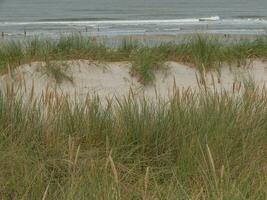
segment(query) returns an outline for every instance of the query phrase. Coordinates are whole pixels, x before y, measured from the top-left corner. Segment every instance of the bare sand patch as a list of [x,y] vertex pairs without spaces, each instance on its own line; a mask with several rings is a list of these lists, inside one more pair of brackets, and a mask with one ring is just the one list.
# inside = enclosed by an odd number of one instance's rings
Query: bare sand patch
[[73,81],[65,81],[58,83],[41,69],[45,66],[45,62],[34,62],[30,64],[20,66],[13,71],[0,77],[0,90],[7,92],[12,85],[16,92],[25,96],[33,96],[38,97],[48,92],[53,92],[81,99],[85,98],[88,94],[92,95],[96,94],[102,99],[115,96],[119,98],[126,96],[130,93],[142,98],[143,96],[154,99],[159,96],[164,98],[172,95],[174,88],[185,89],[191,88],[197,90],[205,85],[206,88],[211,89],[231,91],[234,84],[247,80],[253,80],[259,87],[264,86],[267,80],[267,63],[263,61],[252,61],[249,66],[245,67],[225,66],[221,68],[220,72],[209,72],[205,73],[205,84],[201,79],[199,72],[195,69],[180,63],[174,62],[165,62],[166,70],[163,70],[155,72],[155,79],[153,83],[145,86],[139,83],[136,78],[131,76],[129,72],[131,67],[131,62],[110,62],[106,63],[100,62],[94,62],[86,60],[74,60],[70,61],[57,61],[57,63],[68,66],[66,73],[71,77]]

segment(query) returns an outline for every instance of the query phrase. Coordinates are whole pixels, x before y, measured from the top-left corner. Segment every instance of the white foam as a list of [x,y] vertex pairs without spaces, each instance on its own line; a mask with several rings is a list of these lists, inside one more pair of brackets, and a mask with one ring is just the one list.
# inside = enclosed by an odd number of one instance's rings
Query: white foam
[[[23,29],[28,30],[27,35],[35,32],[47,34],[51,32],[57,33],[68,32],[75,30],[85,31],[84,27],[88,27],[87,31],[93,34],[100,35],[119,34],[117,35],[130,34],[142,34],[146,33],[150,34],[157,33],[171,34],[184,33],[191,33],[196,31],[209,32],[218,32],[229,33],[236,32],[241,34],[245,34],[245,32],[253,34],[256,32],[258,34],[267,34],[267,20],[258,18],[248,18],[222,19],[218,16],[214,16],[210,17],[198,18],[176,19],[148,20],[117,20],[95,21],[46,21],[24,22],[0,22],[0,28],[6,32],[23,32]],[[246,31],[240,30],[242,29],[246,29]]]
[[151,20],[117,20],[95,21],[46,21],[24,22],[0,22],[0,26],[25,26],[52,25],[57,26],[55,25],[69,26],[67,25],[74,26],[89,26],[94,27],[106,25],[112,26],[113,25],[152,25],[181,25],[185,24],[192,25],[201,23],[202,24],[209,23],[239,24],[267,24],[267,20],[262,19],[258,18],[253,19],[249,18],[245,19],[222,19],[218,16],[213,16],[211,17],[197,18],[177,19],[173,19]]
[[107,24],[122,25],[128,25],[157,24],[177,24],[194,23],[199,22],[199,19],[195,18],[190,18],[192,19],[180,19],[152,20],[119,20],[99,21],[49,21],[29,22],[0,22],[0,26],[14,26],[37,25],[95,25],[95,24],[99,25],[103,24],[103,25]]
[[199,21],[219,21],[220,19],[220,17],[218,16],[214,16],[210,17],[204,18],[199,18]]

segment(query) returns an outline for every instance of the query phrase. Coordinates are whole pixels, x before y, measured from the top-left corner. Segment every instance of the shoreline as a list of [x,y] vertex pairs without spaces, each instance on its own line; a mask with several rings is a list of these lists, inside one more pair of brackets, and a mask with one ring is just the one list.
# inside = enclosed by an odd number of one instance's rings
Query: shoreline
[[[165,42],[163,40],[174,41],[178,38],[183,39],[197,35],[204,35],[208,37],[215,37],[225,39],[239,40],[242,39],[254,39],[258,37],[263,37],[267,36],[267,28],[263,29],[255,30],[259,32],[251,33],[247,33],[246,30],[236,30],[237,33],[232,33],[226,31],[222,33],[219,32],[217,33],[211,30],[210,31],[202,30],[181,32],[179,33],[176,32],[172,33],[144,33],[146,32],[138,33],[133,33],[131,32],[123,34],[117,33],[118,34],[106,33],[94,33],[86,32],[86,29],[82,31],[58,32],[60,33],[51,34],[44,32],[45,33],[38,32],[40,33],[33,33],[29,32],[25,29],[18,33],[6,32],[4,30],[0,31],[1,36],[0,40],[4,41],[6,39],[10,40],[15,39],[21,40],[28,39],[36,38],[37,37],[54,39],[61,38],[59,37],[75,34],[80,34],[85,37],[97,38],[100,40],[118,40],[129,39],[133,38],[139,40],[156,40],[160,42]],[[245,33],[239,33],[243,31]]]

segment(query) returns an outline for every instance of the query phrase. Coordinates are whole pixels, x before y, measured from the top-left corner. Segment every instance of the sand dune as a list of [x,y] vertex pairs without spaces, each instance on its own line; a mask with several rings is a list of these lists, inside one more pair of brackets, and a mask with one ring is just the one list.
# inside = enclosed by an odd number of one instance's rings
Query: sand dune
[[[57,64],[67,66],[66,72],[73,80],[73,82],[65,80],[58,84],[54,79],[45,73],[43,69],[45,63],[41,62],[36,62],[18,67],[11,73],[0,76],[1,91],[6,91],[12,83],[18,93],[28,96],[32,93],[37,97],[48,92],[53,92],[60,94],[68,95],[72,97],[76,96],[82,99],[88,94],[97,94],[102,99],[115,96],[119,98],[129,94],[129,89],[136,96],[143,96],[154,99],[158,96],[167,97],[173,93],[174,87],[181,89],[191,88],[196,90],[203,86],[203,82],[201,81],[199,72],[195,69],[179,63],[173,62],[165,62],[166,69],[155,72],[155,79],[153,83],[145,86],[138,82],[137,78],[131,76],[129,72],[131,65],[129,62],[117,62],[101,63],[84,60],[74,60],[70,61],[57,61]],[[216,72],[207,72],[205,75],[205,87],[212,89],[232,91],[234,82],[236,85],[245,80],[253,80],[257,85],[262,86],[267,82],[267,63],[262,61],[255,61],[246,67],[232,67],[226,66],[222,68],[220,73]]]

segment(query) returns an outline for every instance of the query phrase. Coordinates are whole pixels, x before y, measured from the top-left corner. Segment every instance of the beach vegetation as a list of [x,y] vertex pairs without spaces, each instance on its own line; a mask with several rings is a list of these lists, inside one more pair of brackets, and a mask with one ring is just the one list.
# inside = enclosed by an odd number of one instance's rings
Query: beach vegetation
[[107,99],[106,103],[101,102],[97,96],[89,96],[84,102],[70,103],[67,97],[55,97],[44,95],[41,100],[37,99],[26,101],[16,94],[0,95],[0,193],[1,199],[155,199],[194,199],[198,200],[237,199],[266,199],[267,172],[266,168],[267,156],[267,117],[266,113],[267,105],[266,91],[246,84],[242,93],[237,90],[233,93],[184,90],[177,90],[174,96],[167,99],[157,99],[155,103],[146,99],[139,99],[131,95],[122,99]]
[[42,69],[43,73],[50,77],[54,80],[59,84],[63,82],[63,81],[67,81],[73,83],[73,78],[67,73],[69,66],[69,64],[58,61],[56,62],[50,61],[46,61],[42,67]]
[[131,73],[137,76],[139,80],[145,83],[153,82],[154,72],[162,66],[164,67],[164,62],[169,61],[175,61],[185,63],[193,67],[197,68],[200,72],[212,70],[219,70],[222,64],[244,66],[249,60],[256,59],[266,59],[267,55],[267,36],[261,36],[250,40],[246,39],[241,39],[237,41],[223,42],[215,36],[197,35],[187,37],[181,43],[169,42],[156,45],[152,45],[141,43],[133,39],[124,39],[115,47],[94,41],[89,37],[83,36],[79,34],[74,34],[70,35],[64,35],[57,39],[38,38],[26,39],[25,41],[19,40],[8,40],[0,42],[0,72],[5,73],[9,67],[14,68],[22,64],[29,63],[34,61],[57,60],[69,60],[82,59],[102,61],[131,61],[133,66]]

